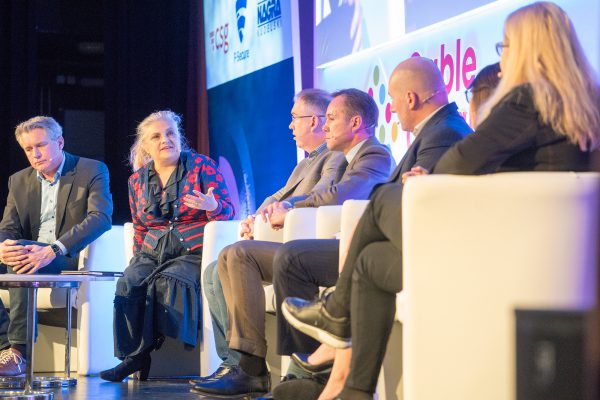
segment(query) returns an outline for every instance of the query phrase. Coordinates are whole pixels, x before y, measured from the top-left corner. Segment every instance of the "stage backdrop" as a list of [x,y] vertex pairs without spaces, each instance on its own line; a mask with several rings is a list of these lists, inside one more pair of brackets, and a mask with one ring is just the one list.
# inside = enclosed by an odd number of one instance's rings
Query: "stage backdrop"
[[236,218],[242,218],[253,212],[263,199],[281,187],[296,163],[295,143],[288,128],[294,92],[290,0],[205,0],[204,4],[210,147],[211,156],[216,160],[225,176],[234,202],[240,201],[236,208]]
[[[462,114],[467,118],[468,106],[463,92],[481,68],[499,60],[493,45],[503,39],[503,22],[509,13],[532,1],[514,0],[460,0],[451,2],[444,0],[316,0],[316,42],[317,66],[316,81],[318,86],[330,90],[352,87],[356,87],[369,92],[375,98],[380,110],[380,115],[377,135],[380,141],[390,146],[395,157],[399,161],[413,139],[411,134],[402,130],[395,115],[391,114],[388,81],[391,71],[402,60],[417,54],[434,59],[443,73],[451,101],[456,101]],[[555,0],[572,19],[583,46],[595,70],[599,70],[600,29],[598,22],[600,15],[600,0]]]

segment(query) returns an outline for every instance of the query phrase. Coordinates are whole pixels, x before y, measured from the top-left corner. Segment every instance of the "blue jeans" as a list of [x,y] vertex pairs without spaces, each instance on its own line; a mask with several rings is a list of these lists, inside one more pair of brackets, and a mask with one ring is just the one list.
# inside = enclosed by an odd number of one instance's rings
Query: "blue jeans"
[[203,275],[203,288],[209,308],[213,327],[215,344],[218,356],[223,360],[221,365],[226,366],[231,366],[238,365],[241,355],[238,351],[229,348],[226,338],[226,333],[229,323],[227,308],[220,280],[217,271],[217,261],[208,265]]

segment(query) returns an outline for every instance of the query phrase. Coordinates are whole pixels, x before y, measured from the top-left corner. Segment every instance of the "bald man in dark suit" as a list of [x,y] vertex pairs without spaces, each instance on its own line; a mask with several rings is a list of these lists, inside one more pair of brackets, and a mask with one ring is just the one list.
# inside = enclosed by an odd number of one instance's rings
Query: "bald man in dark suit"
[[[431,170],[446,151],[453,145],[472,131],[464,119],[458,113],[456,103],[449,103],[441,73],[431,60],[419,57],[414,57],[400,63],[391,75],[389,85],[393,111],[398,115],[403,129],[410,131],[415,135],[415,139],[386,183],[401,183],[404,175],[409,174],[413,168],[418,167]],[[282,310],[282,302],[287,297],[294,297],[304,299],[313,299],[318,293],[320,287],[332,287],[338,282],[339,240],[300,240],[286,243],[274,262],[274,285],[277,303],[278,341],[278,354],[287,355],[295,353],[292,358],[301,364],[329,364],[334,352],[332,348],[324,346],[319,347],[319,342],[291,326],[284,316]],[[383,184],[376,187],[370,197],[374,197],[388,185]],[[313,355],[309,356],[316,348],[320,349]],[[381,257],[388,255],[382,250]]]

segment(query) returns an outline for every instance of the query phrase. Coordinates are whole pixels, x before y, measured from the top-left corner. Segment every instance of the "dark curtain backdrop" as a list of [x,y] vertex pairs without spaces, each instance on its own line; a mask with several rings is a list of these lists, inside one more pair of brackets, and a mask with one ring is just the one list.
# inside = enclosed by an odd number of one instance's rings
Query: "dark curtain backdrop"
[[[97,153],[103,154],[111,174],[111,186],[115,207],[113,224],[121,224],[130,219],[127,195],[127,179],[131,171],[126,161],[137,123],[154,110],[170,109],[182,115],[185,133],[191,147],[208,154],[208,131],[206,117],[206,102],[202,15],[203,4],[201,0],[153,0],[135,1],[105,0],[101,3],[83,3],[72,0],[2,0],[0,5],[0,156],[2,163],[0,170],[0,210],[6,203],[8,176],[28,165],[26,158],[14,138],[14,128],[17,123],[35,115],[50,114],[65,126],[63,110],[85,108],[90,96],[100,96],[95,111],[104,113],[104,150]],[[99,59],[100,90],[80,89],[80,102],[72,96],[67,100],[60,97],[63,86],[53,92],[52,107],[48,103],[47,87],[58,88],[51,80],[65,72],[61,69],[86,69],[79,61],[72,63],[53,60],[49,65],[48,59],[62,43],[72,38],[76,42],[93,36],[93,41],[102,43],[105,51],[96,56],[95,63]],[[68,150],[77,153],[77,147],[72,142],[65,144]],[[84,135],[86,130],[77,130],[76,135]],[[75,57],[84,58],[74,48]]]
[[36,43],[33,31],[33,8],[30,2],[12,1],[3,1],[0,6],[0,69],[0,157],[2,164],[0,171],[0,203],[3,210],[8,192],[7,185],[9,175],[27,165],[27,160],[14,139],[14,128],[17,123],[28,116],[31,110],[36,110],[36,79],[34,63],[29,62],[34,56],[34,51]]
[[110,167],[115,208],[114,222],[119,223],[130,219],[128,207],[118,207],[127,204],[127,179],[130,171],[126,163],[129,148],[132,143],[136,125],[151,112],[162,109],[170,109],[184,116],[183,127],[191,147],[208,154],[208,132],[206,122],[206,98],[203,48],[202,1],[188,0],[184,1],[107,1],[105,7],[106,29],[105,33],[106,65],[106,132],[110,149],[107,153],[107,161]]

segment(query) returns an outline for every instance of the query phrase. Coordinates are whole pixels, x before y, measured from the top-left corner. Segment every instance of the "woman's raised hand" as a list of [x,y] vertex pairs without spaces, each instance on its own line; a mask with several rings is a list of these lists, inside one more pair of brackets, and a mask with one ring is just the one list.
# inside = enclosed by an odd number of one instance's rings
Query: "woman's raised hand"
[[213,192],[214,188],[210,186],[208,190],[205,195],[199,191],[194,190],[192,191],[195,195],[195,196],[188,194],[184,196],[183,201],[185,205],[191,208],[203,210],[210,212],[215,210],[218,206],[217,200],[215,198]]

